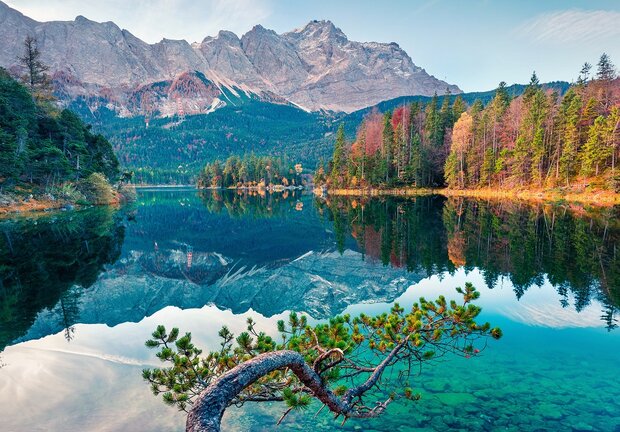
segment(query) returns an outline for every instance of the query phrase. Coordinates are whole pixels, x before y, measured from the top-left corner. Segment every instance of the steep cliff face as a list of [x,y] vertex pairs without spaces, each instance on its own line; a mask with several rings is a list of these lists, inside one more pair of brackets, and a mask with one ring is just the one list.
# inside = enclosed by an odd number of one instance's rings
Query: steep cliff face
[[416,66],[404,50],[394,43],[387,44],[371,42],[363,43],[348,40],[344,33],[329,21],[313,21],[301,29],[286,33],[282,37],[293,47],[308,70],[308,77],[302,85],[284,96],[310,106],[336,110],[351,111],[385,100],[385,94],[422,95],[443,94],[448,87],[452,93],[460,92],[460,88],[448,84],[429,75],[421,68]]
[[[386,44],[373,42],[363,43],[352,41],[330,21],[313,21],[300,29],[280,34],[258,25],[240,38],[232,32],[220,31],[216,37],[207,37],[200,43],[190,44],[183,40],[163,40],[155,44],[149,45],[112,22],[98,23],[79,16],[73,21],[37,22],[10,8],[0,1],[0,65],[19,73],[18,60],[26,35],[36,36],[45,62],[50,65],[60,95],[67,100],[83,97],[91,98],[93,104],[104,104],[125,116],[146,114],[167,115],[177,112],[201,113],[209,112],[226,103],[226,90],[239,97],[246,96],[298,105],[308,110],[324,109],[350,112],[397,96],[442,94],[448,87],[452,93],[461,92],[458,88],[435,78],[413,63],[412,59],[395,43]],[[135,104],[136,93],[144,92],[144,87],[163,82],[167,87],[188,74],[201,74],[218,94],[205,99],[204,94],[160,95],[143,104]]]

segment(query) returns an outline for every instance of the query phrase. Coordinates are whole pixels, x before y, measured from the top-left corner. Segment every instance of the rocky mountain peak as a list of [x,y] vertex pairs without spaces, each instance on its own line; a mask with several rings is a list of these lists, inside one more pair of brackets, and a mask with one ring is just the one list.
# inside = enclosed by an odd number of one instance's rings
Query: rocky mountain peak
[[331,41],[346,43],[348,40],[347,36],[343,33],[341,29],[337,27],[329,20],[312,20],[307,25],[300,29],[285,33],[285,36],[294,39],[303,39]]
[[6,4],[0,0],[0,25],[11,25],[12,22],[19,22],[23,26],[32,26],[38,23],[34,20],[25,16],[20,12],[16,10],[11,8]]
[[[70,77],[71,86],[67,88],[64,78],[60,94],[67,98],[87,97],[96,100],[103,99],[124,115],[136,115],[128,101],[134,100],[137,89],[159,82],[172,82],[185,72],[200,73],[216,84],[264,95],[269,94],[271,100],[288,101],[310,110],[353,111],[397,96],[442,94],[448,86],[454,94],[461,90],[430,75],[414,64],[411,58],[395,43],[353,42],[330,20],[313,20],[300,29],[281,34],[260,25],[255,26],[240,38],[235,33],[222,30],[215,36],[191,45],[184,40],[163,40],[155,44],[148,44],[111,22],[98,23],[80,15],[73,21],[37,22],[0,2],[0,66],[10,69],[15,67],[26,36],[35,34],[39,40],[44,62],[51,66],[51,76]],[[188,85],[182,96],[187,97],[195,89],[197,98],[203,98],[204,89],[197,85]],[[115,95],[113,102],[108,98],[111,93]]]
[[256,25],[242,36],[241,41],[254,38],[275,37],[279,38],[280,36],[274,30],[268,29],[259,24],[260,25]]
[[237,35],[233,32],[225,30],[220,30],[216,38],[225,41],[239,44],[239,39]]

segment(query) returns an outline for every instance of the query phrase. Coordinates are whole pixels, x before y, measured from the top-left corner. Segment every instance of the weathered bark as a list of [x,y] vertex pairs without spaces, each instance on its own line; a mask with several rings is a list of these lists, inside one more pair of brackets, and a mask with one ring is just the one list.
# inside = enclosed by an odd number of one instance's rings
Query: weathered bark
[[262,354],[232,369],[207,387],[198,397],[187,417],[186,432],[219,432],[221,420],[224,412],[231,402],[242,390],[256,381],[261,377],[275,370],[289,368],[312,393],[318,399],[334,412],[346,414],[349,409],[349,405],[344,403],[332,392],[324,386],[319,376],[305,361],[302,355],[294,351],[283,350]]

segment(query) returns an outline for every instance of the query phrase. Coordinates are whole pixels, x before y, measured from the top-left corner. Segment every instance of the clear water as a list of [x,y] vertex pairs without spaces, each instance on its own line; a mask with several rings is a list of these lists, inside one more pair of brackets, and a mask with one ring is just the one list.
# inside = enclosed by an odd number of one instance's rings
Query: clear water
[[[343,427],[324,411],[314,419],[314,411],[289,415],[279,430],[441,431],[445,430],[522,431],[620,431],[620,329],[616,329],[620,300],[620,209],[596,210],[506,202],[497,203],[425,197],[409,200],[388,199],[364,201],[341,198],[319,203],[311,196],[294,194],[258,196],[196,192],[192,190],[145,190],[134,206],[120,210],[96,209],[0,221],[0,413],[0,431],[178,431],[184,429],[184,416],[152,396],[140,377],[141,368],[158,364],[142,343],[158,323],[192,332],[199,346],[215,347],[217,330],[224,324],[237,333],[245,329],[245,318],[251,316],[267,331],[290,310],[303,311],[318,321],[340,313],[376,313],[386,310],[395,301],[408,306],[419,297],[454,296],[454,288],[470,281],[482,292],[483,318],[503,328],[505,337],[489,345],[480,358],[456,358],[424,367],[415,381],[422,398],[419,402],[395,403],[381,419],[347,422]],[[229,410],[224,419],[224,431],[272,431],[284,408],[276,403]]]

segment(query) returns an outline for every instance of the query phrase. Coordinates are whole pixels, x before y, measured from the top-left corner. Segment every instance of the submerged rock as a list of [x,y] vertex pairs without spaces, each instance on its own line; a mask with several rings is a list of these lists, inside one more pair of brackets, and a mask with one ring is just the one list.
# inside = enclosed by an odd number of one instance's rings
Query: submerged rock
[[472,403],[476,402],[476,397],[468,393],[439,393],[435,395],[443,404],[451,406],[457,406],[463,404]]

